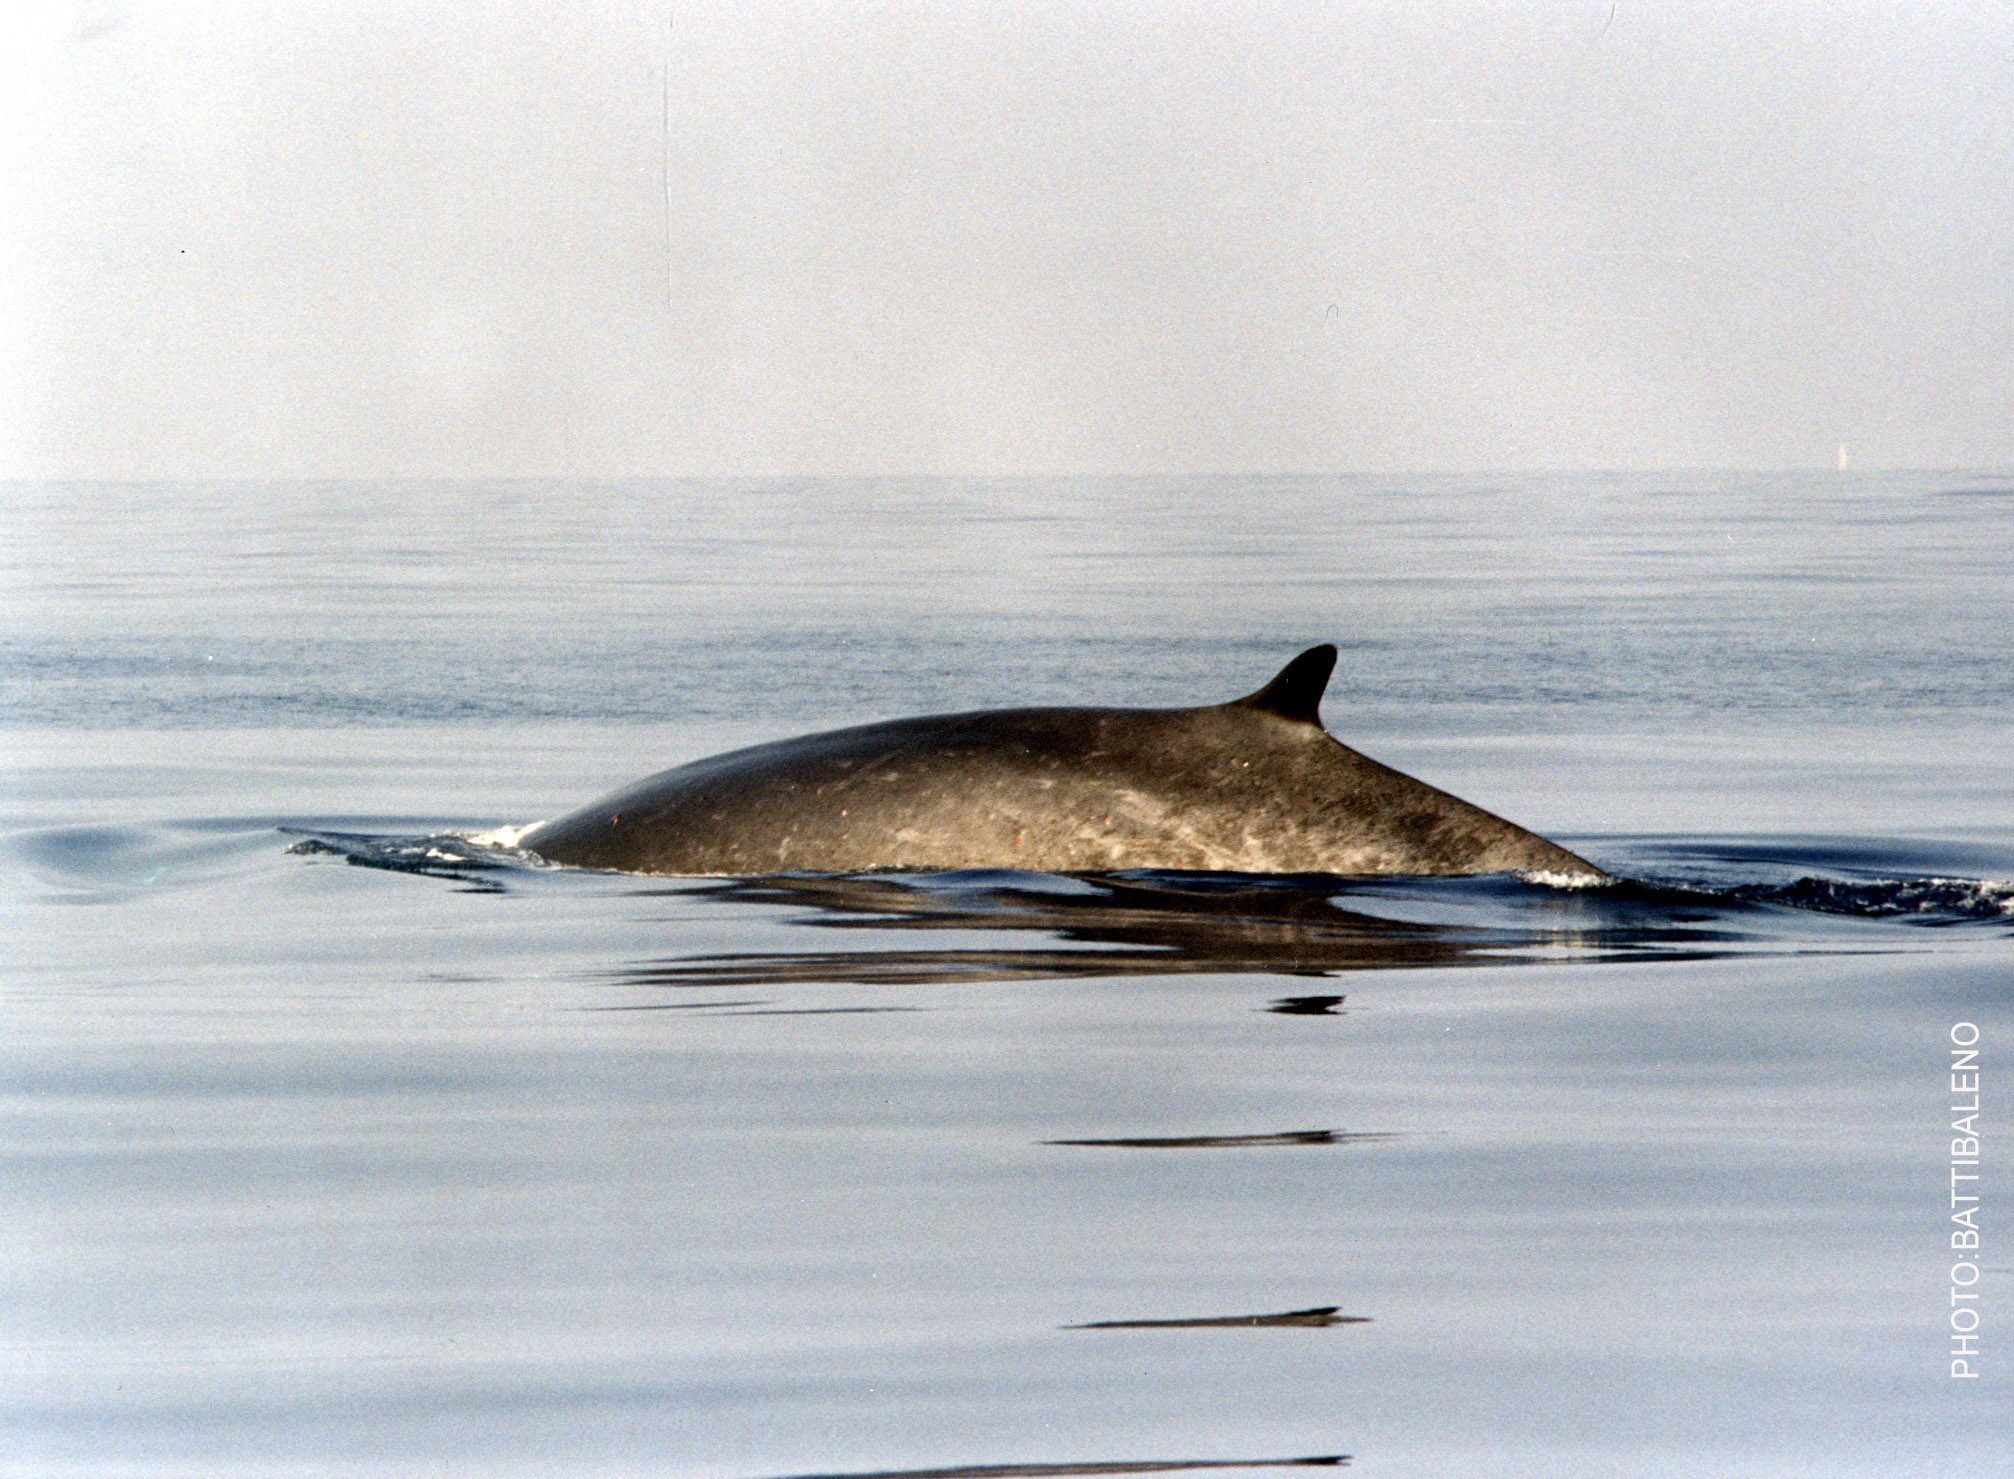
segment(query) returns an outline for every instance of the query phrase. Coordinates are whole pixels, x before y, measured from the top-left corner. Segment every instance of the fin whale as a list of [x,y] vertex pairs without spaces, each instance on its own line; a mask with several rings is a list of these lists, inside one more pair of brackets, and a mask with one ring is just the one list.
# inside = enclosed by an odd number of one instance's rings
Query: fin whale
[[1543,871],[1602,877],[1601,869],[1529,831],[1343,746],[1321,726],[1318,707],[1338,654],[1327,643],[1302,652],[1258,691],[1227,703],[1184,709],[1026,708],[900,719],[755,746],[665,770],[523,834],[518,845],[552,863],[650,874],[746,876],[777,873],[1002,868],[1068,873],[1153,869],[1349,875]]

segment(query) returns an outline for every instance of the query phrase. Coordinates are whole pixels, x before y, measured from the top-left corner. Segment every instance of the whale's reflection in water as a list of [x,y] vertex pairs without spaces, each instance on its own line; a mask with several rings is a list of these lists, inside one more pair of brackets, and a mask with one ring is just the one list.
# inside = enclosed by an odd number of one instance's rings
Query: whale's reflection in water
[[1340,1315],[1338,1306],[1326,1306],[1271,1314],[1231,1316],[1096,1321],[1061,1327],[1075,1330],[1236,1328],[1326,1328],[1338,1325],[1371,1323],[1369,1317]]
[[1152,1149],[1233,1148],[1327,1145],[1371,1142],[1398,1138],[1394,1132],[1354,1132],[1325,1129],[1298,1131],[1237,1134],[1088,1139],[1057,1139],[1040,1142],[1052,1146],[1093,1146]]
[[787,1476],[790,1479],[1040,1479],[1045,1476],[1124,1475],[1208,1470],[1347,1466],[1350,1460],[1345,1454],[1307,1457],[1233,1460],[1124,1461],[1050,1464],[1030,1463],[967,1466],[913,1470],[884,1470]]
[[[807,912],[789,922],[834,932],[1027,934],[1042,937],[1028,944],[964,939],[933,948],[889,947],[677,956],[628,964],[611,973],[629,985],[730,987],[810,981],[879,985],[1200,973],[1264,973],[1318,978],[1355,970],[1723,956],[1760,946],[1761,937],[1729,920],[1741,906],[1703,907],[1700,897],[1663,894],[1631,885],[1571,891],[1506,877],[1382,880],[1194,874],[1072,876],[975,871],[916,875],[774,876],[681,886],[678,895],[762,905],[798,906]],[[1333,1014],[1342,996],[1307,995],[1278,998],[1269,1010],[1292,1014]]]

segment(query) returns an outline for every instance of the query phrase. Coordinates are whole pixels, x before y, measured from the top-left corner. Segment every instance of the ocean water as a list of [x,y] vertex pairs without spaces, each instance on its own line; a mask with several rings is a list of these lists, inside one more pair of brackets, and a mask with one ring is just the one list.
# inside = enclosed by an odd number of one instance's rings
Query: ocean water
[[[1027,1475],[1330,1467],[1412,1476],[1917,1475],[1996,1472],[2012,1449],[2003,1048],[2014,1031],[2014,475],[1939,474],[96,485],[0,486],[0,1097],[0,1472],[9,1475]],[[681,881],[544,868],[454,839],[559,813],[652,770],[734,745],[905,713],[1020,704],[1197,704],[1250,691],[1306,644],[1342,647],[1323,716],[1343,741],[1559,840],[1626,880],[1597,890],[1524,881],[959,874]],[[1951,1249],[1951,1049],[1973,1023],[1984,1064],[1980,1250]],[[1977,1379],[1950,1375],[1955,1265],[1978,1270]]]

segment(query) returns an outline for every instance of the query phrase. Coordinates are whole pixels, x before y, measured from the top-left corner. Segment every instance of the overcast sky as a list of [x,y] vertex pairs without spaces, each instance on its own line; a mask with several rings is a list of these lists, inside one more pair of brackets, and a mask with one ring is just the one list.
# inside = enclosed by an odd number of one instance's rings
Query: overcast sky
[[1859,467],[2014,463],[2014,4],[1940,3],[1167,4],[1163,3],[686,4],[327,0],[262,3],[21,5],[0,42],[6,156],[0,184],[0,473],[22,477],[1174,472],[1830,465],[1843,441]]

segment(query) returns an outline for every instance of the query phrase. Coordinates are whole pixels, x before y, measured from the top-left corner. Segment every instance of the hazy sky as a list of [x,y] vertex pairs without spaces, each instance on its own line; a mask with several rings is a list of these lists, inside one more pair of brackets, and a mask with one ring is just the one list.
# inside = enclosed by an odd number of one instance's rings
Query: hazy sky
[[2014,463],[2014,4],[1670,4],[962,3],[681,4],[327,0],[186,4],[12,5],[0,61],[0,475],[123,476],[1173,472],[1829,465],[1843,441],[1859,467]]

